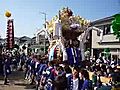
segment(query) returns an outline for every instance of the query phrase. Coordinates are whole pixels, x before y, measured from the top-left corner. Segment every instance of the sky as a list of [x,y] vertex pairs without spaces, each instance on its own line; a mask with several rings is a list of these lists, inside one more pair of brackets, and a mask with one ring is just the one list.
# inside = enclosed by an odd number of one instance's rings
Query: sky
[[68,7],[73,11],[74,15],[78,15],[82,16],[82,17],[92,21],[98,19],[99,19],[113,15],[117,13],[120,13],[120,0],[0,0],[0,34],[2,38],[5,38],[6,36],[6,32],[7,28],[6,27],[7,19],[4,14],[7,11],[5,10],[9,10],[12,14],[13,15],[10,17],[14,19],[14,23],[15,37],[18,37],[27,36],[32,38],[38,29],[43,27],[44,19],[44,15],[40,13],[43,12],[47,14],[47,21],[51,20],[52,17],[56,15],[58,15],[58,11],[64,7]]

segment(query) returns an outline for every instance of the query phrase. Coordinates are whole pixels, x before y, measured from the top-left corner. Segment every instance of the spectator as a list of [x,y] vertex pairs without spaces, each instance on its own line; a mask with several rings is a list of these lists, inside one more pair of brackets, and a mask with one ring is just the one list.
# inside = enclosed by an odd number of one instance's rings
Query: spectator
[[98,85],[97,84],[97,74],[95,70],[92,76],[92,81],[94,86]]
[[64,67],[64,70],[66,74],[66,78],[68,78],[71,74],[72,76],[72,71],[70,67],[67,65]]
[[87,70],[82,70],[81,73],[82,78],[83,76],[84,82],[82,86],[81,90],[92,90],[92,82],[89,78],[89,72],[88,74]]
[[68,77],[68,84],[67,82],[68,85],[67,86],[68,90],[81,90],[81,86],[80,88],[81,84],[81,81],[79,77],[79,68],[77,67],[73,67],[72,74],[72,75]]
[[55,90],[66,90],[67,88],[67,81],[66,74],[64,72],[62,67],[60,65],[57,70],[58,74],[55,79],[53,83],[54,87]]

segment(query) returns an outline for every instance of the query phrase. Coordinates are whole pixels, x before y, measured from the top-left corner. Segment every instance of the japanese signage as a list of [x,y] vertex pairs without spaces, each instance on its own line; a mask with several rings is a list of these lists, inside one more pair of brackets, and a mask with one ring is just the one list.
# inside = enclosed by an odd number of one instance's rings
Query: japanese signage
[[12,49],[14,44],[14,30],[13,19],[9,19],[7,22],[7,49]]

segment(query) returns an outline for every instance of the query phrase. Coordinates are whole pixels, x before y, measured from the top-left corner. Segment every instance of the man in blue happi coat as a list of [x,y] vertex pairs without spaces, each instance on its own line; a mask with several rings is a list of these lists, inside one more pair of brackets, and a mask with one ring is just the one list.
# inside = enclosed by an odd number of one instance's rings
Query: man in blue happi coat
[[3,67],[4,77],[4,84],[6,85],[8,82],[8,76],[11,72],[11,67],[10,69],[11,62],[11,58],[9,54],[7,55],[5,55],[4,58],[4,62],[2,63],[4,63]]

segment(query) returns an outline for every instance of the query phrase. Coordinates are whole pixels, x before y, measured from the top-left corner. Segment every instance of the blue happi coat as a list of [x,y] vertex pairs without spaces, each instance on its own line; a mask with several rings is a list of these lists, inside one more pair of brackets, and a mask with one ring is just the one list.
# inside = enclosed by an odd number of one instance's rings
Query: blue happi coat
[[79,49],[75,48],[66,48],[67,55],[68,57],[68,61],[70,65],[79,65],[79,61],[81,60],[81,53]]
[[11,73],[11,67],[10,69],[11,62],[10,58],[6,58],[4,62],[3,68],[4,76],[6,76]]
[[[67,90],[73,90],[73,79],[72,75],[71,75],[67,77]],[[78,90],[81,90],[83,84],[83,80],[80,80],[78,77]]]

